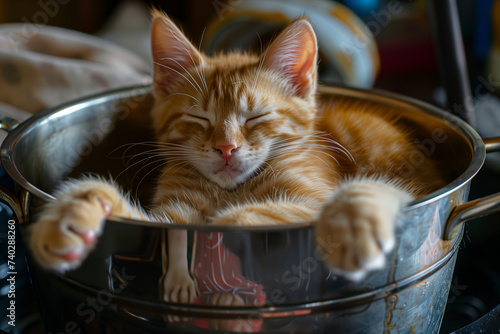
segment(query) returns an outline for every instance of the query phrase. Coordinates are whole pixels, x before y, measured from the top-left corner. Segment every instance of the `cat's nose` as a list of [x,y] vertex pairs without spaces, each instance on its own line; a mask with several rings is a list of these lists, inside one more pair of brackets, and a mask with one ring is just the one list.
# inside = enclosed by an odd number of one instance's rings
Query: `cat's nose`
[[218,144],[214,147],[216,151],[220,154],[222,158],[228,162],[237,150],[238,148],[233,144],[229,144],[223,143],[225,144]]

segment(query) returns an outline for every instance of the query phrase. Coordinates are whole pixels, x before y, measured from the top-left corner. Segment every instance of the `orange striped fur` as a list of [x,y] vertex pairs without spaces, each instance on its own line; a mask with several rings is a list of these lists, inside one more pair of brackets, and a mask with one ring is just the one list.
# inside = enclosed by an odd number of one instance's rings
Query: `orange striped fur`
[[[57,194],[58,198],[66,198],[49,204],[36,225],[31,244],[40,263],[49,268],[63,271],[78,266],[95,241],[86,244],[82,237],[89,229],[98,232],[105,217],[110,214],[125,215],[147,220],[161,220],[168,223],[239,225],[269,225],[316,221],[317,239],[322,242],[334,243],[336,251],[324,257],[328,263],[342,272],[361,275],[368,270],[380,267],[384,263],[383,254],[391,249],[394,243],[393,226],[400,209],[412,199],[439,188],[443,183],[430,160],[412,175],[401,175],[400,167],[417,148],[412,142],[411,136],[384,113],[366,103],[354,103],[343,100],[318,100],[316,93],[317,44],[312,26],[306,19],[300,18],[291,23],[260,56],[238,52],[208,56],[198,51],[172,22],[159,11],[153,11],[152,44],[155,67],[154,86],[155,104],[151,112],[160,150],[168,160],[159,178],[155,199],[156,209],[148,213],[128,203],[128,199],[104,181],[94,180],[75,181]],[[77,210],[82,203],[92,205],[98,214],[89,224],[81,214],[75,219],[68,218],[68,212]],[[165,300],[178,300],[169,294],[173,283],[165,283]],[[63,258],[69,252],[76,252],[78,256]],[[184,261],[168,258],[170,264]]]

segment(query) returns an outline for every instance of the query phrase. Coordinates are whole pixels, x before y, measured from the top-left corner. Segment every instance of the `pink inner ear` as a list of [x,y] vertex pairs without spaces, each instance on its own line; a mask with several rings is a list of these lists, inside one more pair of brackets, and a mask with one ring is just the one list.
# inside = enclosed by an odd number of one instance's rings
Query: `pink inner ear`
[[303,97],[314,90],[316,83],[316,70],[317,48],[316,37],[312,27],[308,21],[304,19],[300,19],[290,24],[274,41],[268,49],[265,57],[264,66],[268,68],[276,71],[284,77],[291,83],[295,90],[296,95]]
[[187,74],[192,68],[198,66],[202,61],[202,57],[198,50],[194,47],[174,23],[165,17],[158,17],[154,19],[151,38],[153,60],[154,62],[154,91],[156,95],[163,96],[170,94],[170,88],[178,80],[195,80]]

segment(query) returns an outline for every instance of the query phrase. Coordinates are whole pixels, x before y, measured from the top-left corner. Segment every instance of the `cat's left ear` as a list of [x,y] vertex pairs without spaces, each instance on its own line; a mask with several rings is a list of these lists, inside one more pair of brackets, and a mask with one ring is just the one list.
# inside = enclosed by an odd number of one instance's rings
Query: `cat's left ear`
[[153,90],[155,95],[165,97],[171,93],[171,87],[179,80],[194,80],[188,73],[194,68],[203,62],[203,56],[174,23],[165,15],[157,10],[153,10],[153,21],[151,37],[152,53],[154,64],[154,83]]
[[296,96],[304,97],[315,90],[316,86],[317,62],[317,45],[316,36],[312,26],[307,19],[302,18],[296,20],[286,27],[276,39],[271,44],[264,55],[263,63],[264,67],[275,71],[290,82],[294,90]]

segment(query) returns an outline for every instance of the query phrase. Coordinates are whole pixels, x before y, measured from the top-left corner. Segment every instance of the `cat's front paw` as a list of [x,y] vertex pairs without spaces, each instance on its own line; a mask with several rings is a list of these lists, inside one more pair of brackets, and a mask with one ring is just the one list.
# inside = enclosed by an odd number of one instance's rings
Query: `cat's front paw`
[[320,253],[331,267],[340,271],[355,279],[362,277],[367,270],[381,268],[384,264],[384,253],[389,251],[393,248],[394,242],[394,237],[392,229],[392,222],[385,221],[375,213],[361,212],[358,209],[348,205],[334,205],[337,203],[332,203],[326,207],[316,226],[316,238],[318,247],[322,248]]
[[[189,304],[193,304],[197,295],[195,282],[190,275],[187,268],[182,265],[178,266],[170,264],[167,273],[162,276],[159,282],[161,294],[160,297],[163,301],[167,302]],[[181,321],[188,322],[189,318],[170,314],[164,315],[164,316],[168,322],[177,322]],[[185,259],[178,259],[181,261],[185,261]]]
[[162,292],[162,299],[167,302],[190,304],[193,302],[197,294],[195,284],[188,271],[187,268],[175,267],[169,268],[167,274],[160,279],[160,288]]
[[103,182],[95,181],[77,181],[66,184],[56,195],[56,200],[47,204],[39,215],[31,230],[30,243],[31,249],[36,261],[45,268],[61,272],[78,267],[95,244],[97,238],[100,234],[106,217],[110,214],[119,194],[117,190],[111,185]]
[[354,280],[362,278],[370,270],[379,269],[385,265],[385,255],[393,249],[395,244],[395,222],[402,206],[410,200],[411,196],[404,192],[390,185],[377,183],[368,184],[363,183],[350,186],[343,189],[325,206],[316,226],[316,238],[319,252],[327,264],[337,271]]

